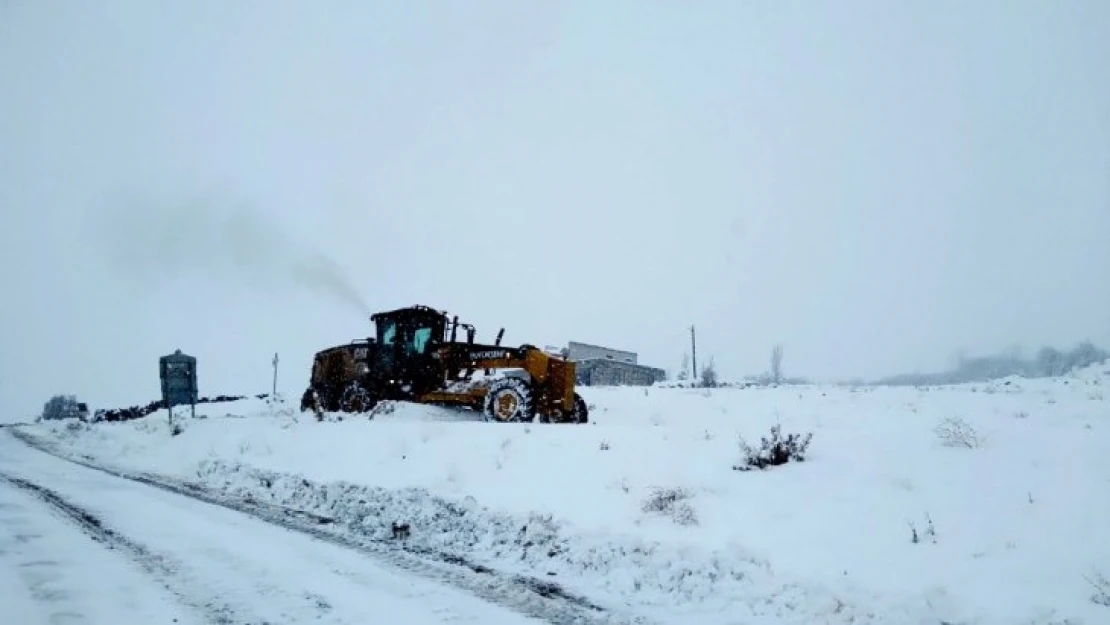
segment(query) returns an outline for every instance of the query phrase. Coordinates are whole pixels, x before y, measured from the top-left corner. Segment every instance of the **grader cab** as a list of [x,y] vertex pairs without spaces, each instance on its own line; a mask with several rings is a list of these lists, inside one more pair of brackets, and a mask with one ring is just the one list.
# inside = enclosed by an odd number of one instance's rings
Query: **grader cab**
[[588,422],[587,404],[575,390],[575,364],[526,344],[516,348],[501,346],[503,328],[493,344],[475,344],[475,328],[428,306],[414,306],[370,315],[375,327],[375,336],[322,350],[315,355],[310,383],[302,398],[301,411],[366,413],[382,400],[400,400],[478,410],[489,420],[503,422],[534,421],[568,423]]

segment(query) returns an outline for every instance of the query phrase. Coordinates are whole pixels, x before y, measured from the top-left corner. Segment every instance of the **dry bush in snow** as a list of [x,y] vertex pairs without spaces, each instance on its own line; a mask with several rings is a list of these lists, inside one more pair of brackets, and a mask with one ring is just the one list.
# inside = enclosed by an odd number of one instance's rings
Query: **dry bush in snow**
[[776,425],[771,427],[771,438],[761,437],[761,444],[759,449],[754,449],[741,438],[739,442],[743,456],[742,463],[733,466],[734,470],[747,471],[753,468],[764,469],[769,466],[774,466],[784,464],[789,461],[801,462],[805,460],[805,455],[812,438],[812,432],[803,435],[791,434],[782,439],[780,426]]
[[1084,579],[1095,589],[1095,594],[1092,595],[1091,600],[1098,604],[1110,607],[1110,579],[1108,579],[1102,574],[1096,571],[1090,576],[1084,576]]
[[682,525],[698,525],[697,513],[687,501],[692,498],[692,492],[682,488],[661,488],[653,487],[650,495],[643,503],[642,510],[647,513],[661,514],[669,517],[676,523]]
[[909,522],[909,526],[911,530],[911,542],[917,544],[925,539],[929,539],[932,543],[936,544],[936,532],[931,517],[927,514],[925,515],[926,525],[922,531],[923,536],[919,534],[916,526],[913,522]]
[[963,419],[958,417],[948,417],[935,427],[934,431],[944,446],[975,448],[981,446],[981,439],[975,429]]

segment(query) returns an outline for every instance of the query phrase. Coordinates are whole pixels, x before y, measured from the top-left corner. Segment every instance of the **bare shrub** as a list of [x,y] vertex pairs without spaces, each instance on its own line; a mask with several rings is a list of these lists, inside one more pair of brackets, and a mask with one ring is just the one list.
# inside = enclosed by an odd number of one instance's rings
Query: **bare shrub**
[[696,512],[688,501],[694,496],[689,490],[682,488],[664,488],[652,487],[650,496],[643,502],[642,510],[647,513],[659,514],[670,517],[676,523],[682,525],[698,525]]
[[948,417],[935,427],[934,431],[944,446],[952,447],[978,448],[981,444],[981,438],[972,426],[960,417]]
[[1095,591],[1091,598],[1092,602],[1105,606],[1110,607],[1110,579],[1108,579],[1101,573],[1096,571],[1090,576],[1084,575],[1084,579],[1090,584]]
[[781,432],[781,426],[777,425],[771,427],[771,438],[762,437],[760,446],[757,450],[747,444],[742,437],[739,442],[743,456],[741,463],[733,466],[733,470],[746,471],[754,468],[763,469],[769,466],[781,465],[791,461],[801,462],[805,460],[805,455],[812,438],[812,432],[803,435],[791,434],[782,439]]
[[696,512],[690,503],[682,502],[675,506],[674,510],[671,515],[672,520],[677,524],[685,526],[691,526],[699,524]]
[[927,524],[920,535],[914,522],[909,522],[909,526],[911,530],[911,542],[918,545],[923,539],[928,539],[934,544],[936,544],[936,534],[934,526],[930,516],[926,512],[925,519]]

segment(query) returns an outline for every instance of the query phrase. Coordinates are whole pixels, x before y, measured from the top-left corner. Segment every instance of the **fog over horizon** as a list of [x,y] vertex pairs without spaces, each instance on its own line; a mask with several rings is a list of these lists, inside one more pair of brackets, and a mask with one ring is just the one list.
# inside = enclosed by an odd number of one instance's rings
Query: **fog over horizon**
[[783,344],[786,375],[834,381],[947,369],[958,355],[1072,346],[1083,340],[1110,346],[1110,2],[992,1],[964,4],[862,2],[546,3],[537,2],[147,3],[136,0],[55,4],[13,0],[0,8],[0,422],[31,418],[54,393],[74,394],[95,408],[145,403],[158,397],[157,358],[178,349],[197,357],[202,395],[267,392],[274,352],[280,353],[279,390],[299,397],[316,350],[370,334],[369,312],[419,304],[445,309],[478,327],[478,340],[492,340],[502,326],[507,344],[564,345],[571,339],[639,352],[641,362],[676,372],[697,326],[699,365],[713,358],[724,380],[762,373],[774,344]]

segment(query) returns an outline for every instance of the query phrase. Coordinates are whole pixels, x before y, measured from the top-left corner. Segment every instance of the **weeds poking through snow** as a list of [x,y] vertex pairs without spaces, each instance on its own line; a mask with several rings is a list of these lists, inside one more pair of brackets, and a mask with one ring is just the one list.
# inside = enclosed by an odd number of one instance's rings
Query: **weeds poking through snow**
[[392,538],[395,539],[405,540],[411,537],[411,528],[409,523],[399,523],[396,521],[391,522],[391,528]]
[[651,495],[643,502],[642,510],[647,513],[662,514],[669,517],[676,523],[680,525],[698,525],[697,513],[687,501],[692,498],[692,492],[682,488],[663,488],[653,487]]
[[911,532],[911,542],[918,545],[923,539],[928,539],[934,544],[936,544],[936,532],[930,516],[927,512],[925,515],[926,526],[921,534],[918,533],[917,528],[912,521],[908,522]]
[[599,445],[599,449],[602,451],[606,451],[610,449],[610,445],[607,440],[602,440]]
[[963,419],[958,417],[948,417],[935,427],[934,431],[944,446],[952,447],[978,448],[981,444],[981,440],[975,429]]
[[1107,579],[1102,573],[1095,571],[1091,576],[1083,575],[1084,579],[1093,587],[1096,593],[1092,595],[1091,600],[1100,605],[1110,607],[1110,579]]
[[733,466],[734,470],[747,471],[753,468],[764,469],[769,466],[780,465],[792,460],[798,462],[805,461],[805,455],[812,438],[812,432],[804,435],[789,434],[784,440],[781,435],[781,428],[778,424],[771,428],[771,438],[761,437],[761,444],[759,449],[752,449],[741,436],[739,444],[744,457],[742,463]]

